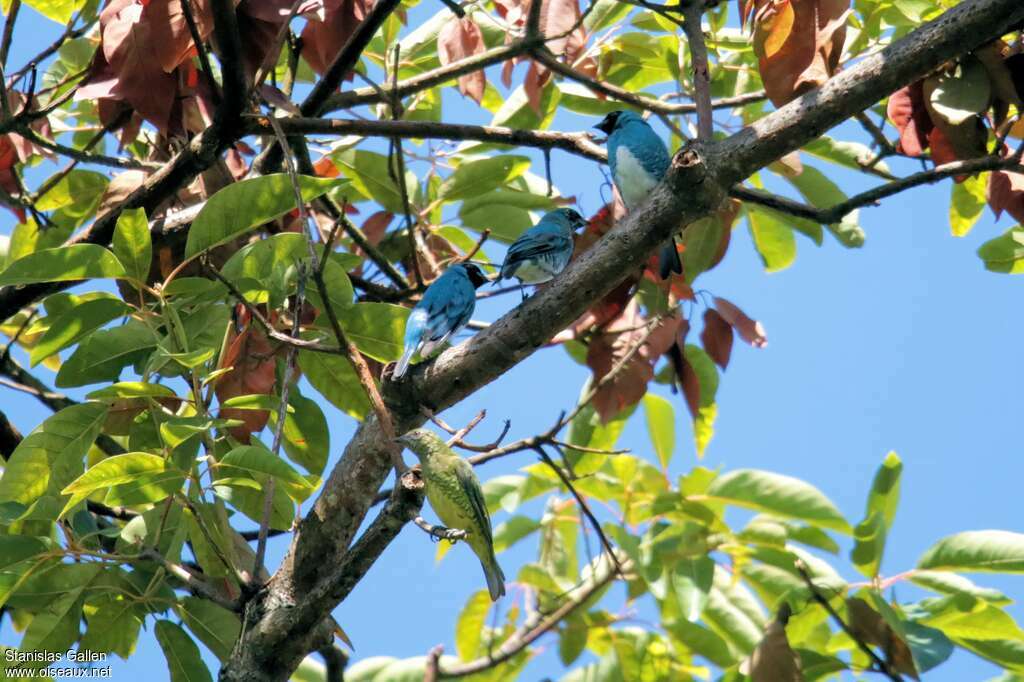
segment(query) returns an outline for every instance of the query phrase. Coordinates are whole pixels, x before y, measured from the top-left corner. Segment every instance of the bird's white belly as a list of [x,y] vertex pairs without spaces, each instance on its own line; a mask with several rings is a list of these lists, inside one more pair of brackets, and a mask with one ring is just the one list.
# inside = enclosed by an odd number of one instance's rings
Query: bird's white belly
[[629,150],[625,145],[620,145],[616,153],[616,165],[615,182],[627,210],[631,211],[645,201],[651,192],[660,183],[657,179],[646,171],[640,162]]

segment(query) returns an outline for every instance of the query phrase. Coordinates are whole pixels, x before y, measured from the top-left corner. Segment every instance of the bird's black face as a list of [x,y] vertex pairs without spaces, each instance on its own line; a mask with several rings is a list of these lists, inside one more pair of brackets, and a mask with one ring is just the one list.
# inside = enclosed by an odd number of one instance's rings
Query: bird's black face
[[566,209],[566,216],[572,226],[574,231],[584,227],[589,223],[586,219],[576,211],[572,209]]
[[478,288],[489,281],[486,275],[478,265],[471,263],[465,263],[463,266],[474,288]]
[[619,117],[622,112],[620,111],[613,111],[606,115],[606,117],[599,123],[593,127],[607,134],[611,134],[617,125]]

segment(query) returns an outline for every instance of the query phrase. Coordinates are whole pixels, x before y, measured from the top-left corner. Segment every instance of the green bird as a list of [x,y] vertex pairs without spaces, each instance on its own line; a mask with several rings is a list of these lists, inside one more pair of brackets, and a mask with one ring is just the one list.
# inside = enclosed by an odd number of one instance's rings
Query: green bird
[[440,437],[425,429],[416,429],[396,439],[411,450],[420,460],[427,499],[444,526],[467,531],[466,542],[479,558],[485,575],[491,599],[495,601],[505,594],[505,577],[494,554],[491,524],[481,487],[471,465],[451,450]]

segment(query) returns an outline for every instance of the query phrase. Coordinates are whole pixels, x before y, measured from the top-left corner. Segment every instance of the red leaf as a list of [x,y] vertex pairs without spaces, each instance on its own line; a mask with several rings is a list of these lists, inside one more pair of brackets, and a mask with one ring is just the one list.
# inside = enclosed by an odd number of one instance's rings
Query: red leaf
[[990,175],[986,195],[986,199],[998,219],[1005,210],[1018,222],[1024,222],[1024,174],[1001,171],[994,171]]
[[[328,0],[325,4],[324,21],[309,21],[302,33],[303,48],[302,54],[317,73],[323,74],[373,5],[372,0]],[[345,78],[350,79],[351,73]]]
[[740,336],[743,340],[755,347],[762,348],[767,345],[766,333],[761,323],[750,318],[734,304],[723,298],[714,297],[715,307],[724,319]]
[[755,13],[753,43],[759,64],[759,71],[768,96],[777,107],[797,96],[823,84],[835,73],[845,40],[846,31],[845,24],[850,11],[850,0],[769,0],[759,3]]
[[733,331],[729,323],[714,309],[707,309],[703,316],[704,328],[701,334],[701,342],[709,357],[724,370],[727,366],[730,358],[733,340]]
[[923,81],[917,81],[893,93],[889,98],[887,105],[887,116],[900,133],[897,150],[911,157],[919,157],[929,144],[928,135],[934,127],[923,97]]
[[[219,401],[223,402],[235,396],[258,394],[268,395],[273,394],[276,382],[276,367],[275,350],[266,334],[262,329],[249,325],[236,335],[232,329],[232,338],[220,362],[220,367],[233,367],[216,381],[215,392]],[[219,417],[242,420],[244,424],[231,430],[232,436],[245,443],[249,443],[249,434],[261,431],[269,420],[269,411],[222,408],[219,413]]]
[[638,402],[646,392],[648,382],[654,377],[653,364],[676,342],[682,319],[675,317],[664,319],[652,333],[647,332],[646,319],[640,311],[635,298],[628,304],[622,314],[608,325],[602,332],[595,334],[588,345],[587,364],[593,371],[592,381],[596,384],[624,359],[637,344],[643,342],[613,379],[600,388],[596,394],[593,403],[602,421],[606,423],[626,408]]
[[[484,52],[485,46],[481,30],[471,18],[467,17],[460,19],[453,15],[438,34],[438,52],[440,63],[444,65]],[[481,104],[486,84],[486,78],[482,69],[458,77],[459,89],[464,96],[471,97],[477,104]]]

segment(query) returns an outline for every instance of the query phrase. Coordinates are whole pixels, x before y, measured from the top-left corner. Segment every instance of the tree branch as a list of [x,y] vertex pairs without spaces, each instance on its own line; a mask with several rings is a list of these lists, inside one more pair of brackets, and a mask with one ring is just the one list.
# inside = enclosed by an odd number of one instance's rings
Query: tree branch
[[[610,561],[607,554],[600,554],[591,577],[568,592],[564,603],[547,615],[536,614],[521,627],[514,632],[498,649],[489,655],[470,661],[439,669],[438,673],[440,679],[464,677],[496,667],[522,651],[541,636],[555,627],[564,619],[586,603],[607,585],[611,583],[616,574],[615,568],[617,564]],[[622,560],[624,569],[631,570],[631,565],[628,560]]]
[[991,156],[972,160],[952,162],[887,183],[853,196],[847,200],[828,208],[818,208],[760,190],[736,185],[730,191],[730,196],[826,225],[840,222],[846,215],[859,208],[874,205],[883,199],[924,184],[931,184],[950,177],[973,174],[986,171],[1007,170],[1024,173],[1024,166],[1019,158]]
[[704,5],[702,0],[688,0],[683,3],[684,27],[688,40],[688,45],[691,57],[694,87],[694,101],[697,109],[698,127],[698,138],[704,141],[711,141],[713,133],[712,104],[710,94],[710,78],[707,49],[705,44],[702,26],[702,17]]

